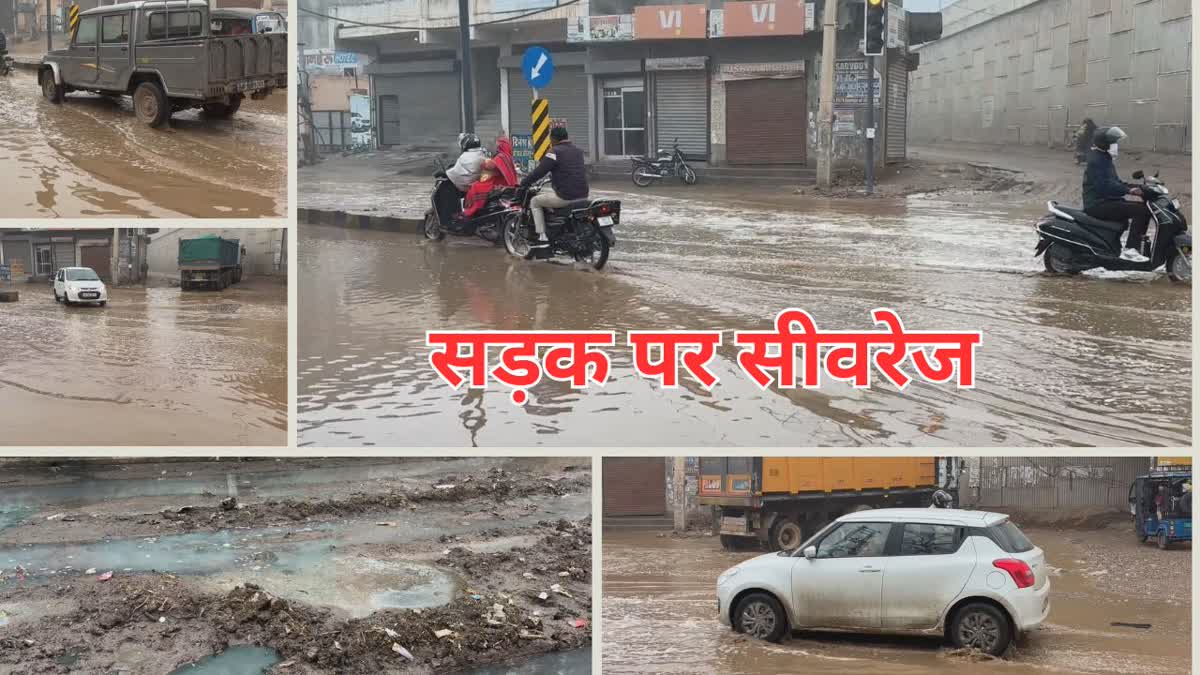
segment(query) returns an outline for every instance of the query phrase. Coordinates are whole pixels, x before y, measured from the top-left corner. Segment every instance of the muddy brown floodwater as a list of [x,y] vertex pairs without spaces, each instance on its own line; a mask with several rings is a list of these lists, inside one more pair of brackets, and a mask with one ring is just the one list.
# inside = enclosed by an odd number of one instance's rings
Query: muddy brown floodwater
[[[1191,289],[1153,273],[1095,273],[1073,278],[1046,276],[1034,254],[1032,224],[1043,207],[954,203],[931,198],[853,202],[809,201],[804,208],[617,192],[624,206],[610,263],[601,273],[559,263],[518,261],[476,239],[427,242],[413,235],[302,225],[300,239],[299,434],[304,445],[575,446],[786,445],[803,446],[902,445],[937,446],[1185,445],[1191,438]],[[424,341],[426,330],[596,329],[622,331],[633,329],[763,329],[779,310],[793,306],[808,310],[822,330],[870,329],[870,310],[890,306],[910,329],[982,330],[974,390],[916,383],[902,393],[884,382],[865,390],[828,382],[819,390],[759,391],[737,367],[729,333],[711,368],[721,381],[710,394],[684,379],[682,388],[667,392],[632,372],[629,348],[610,348],[614,369],[606,386],[580,391],[547,379],[532,388],[530,403],[517,408],[502,387],[458,393],[433,375]],[[398,189],[420,208],[422,183],[397,177]]]
[[0,217],[80,217],[103,216],[256,218],[286,216],[287,186],[286,91],[280,90],[263,101],[248,101],[232,120],[208,120],[198,111],[177,112],[168,127],[153,130],[137,120],[128,98],[110,98],[81,93],[70,94],[62,105],[49,104],[41,96],[33,71],[18,70],[0,81]]
[[286,284],[266,278],[248,278],[222,292],[182,292],[177,288],[112,288],[107,306],[67,306],[55,302],[49,284],[18,284],[20,302],[0,304],[0,398],[0,427],[5,445],[285,445],[287,441],[287,327]]
[[[1162,551],[1150,545],[1140,546],[1126,530],[1060,531],[1024,528],[1031,539],[1045,550],[1048,564],[1059,569],[1052,578],[1051,611],[1046,626],[1024,638],[1005,660],[977,662],[955,654],[937,639],[802,632],[779,644],[750,640],[719,624],[716,612],[715,578],[727,568],[763,552],[726,552],[713,537],[675,538],[646,530],[604,530],[603,616],[604,636],[603,667],[604,673],[717,673],[743,675],[791,672],[876,675],[960,674],[1027,675],[1062,673],[1136,673],[1148,675],[1181,675],[1191,670],[1190,548]],[[1103,584],[1102,579],[1138,572],[1138,561],[1170,559],[1181,572],[1154,597],[1123,592],[1118,584]],[[1149,629],[1112,627],[1113,622],[1152,624]],[[1105,552],[1118,551],[1125,566],[1115,568]]]

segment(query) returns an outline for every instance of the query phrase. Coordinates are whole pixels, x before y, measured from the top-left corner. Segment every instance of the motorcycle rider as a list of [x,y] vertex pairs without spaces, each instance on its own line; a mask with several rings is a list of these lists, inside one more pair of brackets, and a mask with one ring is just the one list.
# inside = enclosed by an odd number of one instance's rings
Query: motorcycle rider
[[553,191],[542,191],[529,201],[538,240],[530,242],[531,248],[540,249],[548,248],[549,243],[546,233],[544,209],[567,206],[570,202],[589,197],[589,188],[583,152],[571,142],[566,127],[560,126],[549,131],[552,146],[543,156],[534,170],[521,181],[520,186],[523,190],[550,173]]
[[473,133],[461,133],[459,137],[459,147],[462,152],[455,165],[446,171],[446,175],[462,195],[466,194],[474,183],[480,178],[486,156],[482,148],[479,137]]
[[1087,156],[1087,165],[1084,173],[1082,194],[1085,213],[1101,220],[1124,224],[1131,221],[1125,245],[1120,255],[1121,259],[1140,263],[1149,260],[1139,251],[1149,223],[1149,212],[1143,203],[1125,200],[1126,195],[1141,196],[1141,190],[1120,180],[1115,167],[1114,158],[1118,155],[1118,142],[1128,136],[1118,126],[1098,128],[1093,138],[1093,145]]

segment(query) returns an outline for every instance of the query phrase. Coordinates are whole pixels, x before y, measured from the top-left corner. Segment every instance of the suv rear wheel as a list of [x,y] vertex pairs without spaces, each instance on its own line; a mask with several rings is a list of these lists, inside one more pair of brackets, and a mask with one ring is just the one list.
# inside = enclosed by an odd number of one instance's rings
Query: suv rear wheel
[[138,85],[133,94],[133,100],[135,112],[139,120],[148,125],[155,128],[163,126],[169,118],[172,111],[166,95],[161,86],[157,82],[147,81]]
[[1003,654],[1009,647],[1013,639],[1012,630],[1007,617],[994,606],[984,603],[971,603],[959,609],[955,614],[950,626],[949,637],[954,646],[960,648],[975,649],[997,657]]
[[65,91],[63,85],[56,83],[52,69],[44,69],[41,74],[41,87],[44,98],[51,103],[56,104],[62,103]]
[[751,593],[740,600],[733,615],[733,626],[735,630],[753,637],[771,642],[779,642],[787,630],[787,621],[783,608],[775,598],[764,593]]

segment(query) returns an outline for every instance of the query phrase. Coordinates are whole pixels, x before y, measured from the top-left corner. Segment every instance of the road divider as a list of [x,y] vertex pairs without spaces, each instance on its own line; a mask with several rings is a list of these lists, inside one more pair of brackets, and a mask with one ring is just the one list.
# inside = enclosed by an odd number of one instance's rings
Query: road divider
[[337,210],[298,208],[298,220],[303,223],[361,229],[419,234],[421,232],[422,220],[418,218],[409,218],[353,213]]

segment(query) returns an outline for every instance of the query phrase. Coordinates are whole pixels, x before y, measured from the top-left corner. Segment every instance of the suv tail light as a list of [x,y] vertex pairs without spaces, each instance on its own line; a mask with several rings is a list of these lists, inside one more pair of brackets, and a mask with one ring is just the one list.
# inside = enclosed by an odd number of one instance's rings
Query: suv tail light
[[993,566],[1009,573],[1009,574],[1019,589],[1033,586],[1035,583],[1035,576],[1028,564],[1023,561],[1015,559],[999,559],[992,562]]

